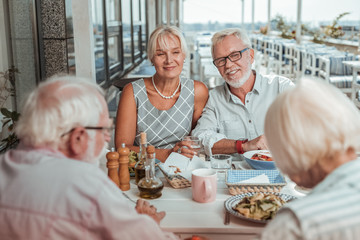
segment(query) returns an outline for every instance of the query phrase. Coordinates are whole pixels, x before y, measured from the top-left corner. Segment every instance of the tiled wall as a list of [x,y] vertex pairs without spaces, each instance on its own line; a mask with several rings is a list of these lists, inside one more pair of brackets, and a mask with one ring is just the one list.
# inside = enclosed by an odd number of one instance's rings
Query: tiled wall
[[58,73],[70,73],[75,71],[74,61],[69,61],[74,59],[73,37],[72,26],[71,0],[41,0],[40,5],[41,23],[40,40],[42,47],[40,51],[43,65],[42,76],[49,77]]
[[18,111],[21,111],[21,104],[29,91],[36,87],[38,82],[58,73],[75,73],[75,61],[72,16],[72,0],[21,0],[17,1],[8,1],[8,15],[11,34],[12,61],[16,68],[20,71],[16,76],[16,100]]
[[32,17],[32,0],[22,1],[8,1],[9,5],[9,20],[11,35],[12,59],[14,66],[20,71],[16,76],[16,104],[19,112],[21,109],[21,104],[29,90],[33,89],[36,86],[37,78],[35,66],[35,62],[36,56],[35,56],[33,32]]

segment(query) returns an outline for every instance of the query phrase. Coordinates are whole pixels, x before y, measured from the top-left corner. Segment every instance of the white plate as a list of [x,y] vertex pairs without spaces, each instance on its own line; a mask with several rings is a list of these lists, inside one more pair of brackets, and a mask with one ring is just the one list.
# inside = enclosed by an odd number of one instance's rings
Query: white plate
[[[252,196],[256,194],[257,193],[253,192],[251,193],[246,193],[233,196],[229,198],[224,202],[224,206],[226,210],[227,211],[232,215],[243,220],[259,223],[266,223],[270,221],[271,220],[258,220],[250,218],[248,218],[244,216],[237,211],[233,209],[244,197],[248,197]],[[287,202],[291,200],[297,199],[296,198],[296,197],[290,195],[279,193],[275,193],[271,192],[266,194],[273,194],[280,197],[283,200]]]

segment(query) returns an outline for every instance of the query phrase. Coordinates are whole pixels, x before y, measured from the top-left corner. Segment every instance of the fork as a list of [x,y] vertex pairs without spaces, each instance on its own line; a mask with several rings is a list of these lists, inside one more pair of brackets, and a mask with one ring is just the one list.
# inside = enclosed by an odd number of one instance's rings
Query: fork
[[137,202],[129,197],[125,192],[122,192],[123,196],[125,197],[132,202],[136,204],[137,204]]
[[224,225],[228,225],[230,222],[230,214],[227,210],[225,213]]

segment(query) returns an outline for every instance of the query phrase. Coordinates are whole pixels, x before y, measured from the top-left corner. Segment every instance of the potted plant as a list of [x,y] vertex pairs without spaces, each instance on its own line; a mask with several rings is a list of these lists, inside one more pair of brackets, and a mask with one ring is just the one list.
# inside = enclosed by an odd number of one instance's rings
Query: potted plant
[[0,111],[2,115],[2,134],[6,133],[6,137],[2,136],[0,147],[0,152],[3,152],[10,148],[12,148],[16,146],[18,142],[18,138],[14,132],[15,125],[19,118],[20,114],[15,110],[9,109],[5,106],[9,99],[14,98],[16,94],[15,89],[15,73],[18,73],[18,69],[13,66],[5,71],[0,73]]
[[342,27],[340,26],[338,26],[338,21],[343,17],[346,15],[350,14],[349,12],[345,12],[341,14],[334,19],[332,25],[329,25],[325,27],[325,35],[336,39],[343,36],[345,33],[342,29]]

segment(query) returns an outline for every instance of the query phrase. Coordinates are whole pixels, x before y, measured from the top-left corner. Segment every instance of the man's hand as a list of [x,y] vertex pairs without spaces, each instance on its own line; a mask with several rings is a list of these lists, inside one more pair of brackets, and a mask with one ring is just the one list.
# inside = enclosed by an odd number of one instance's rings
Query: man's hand
[[260,136],[254,139],[243,144],[243,148],[244,152],[254,150],[263,150],[268,149],[267,143],[264,135],[260,135]]
[[165,213],[164,211],[160,212],[157,212],[157,211],[156,207],[155,207],[148,202],[142,199],[140,199],[138,200],[135,208],[138,213],[141,214],[145,214],[149,216],[155,220],[159,225],[160,223],[160,221],[165,217]]

